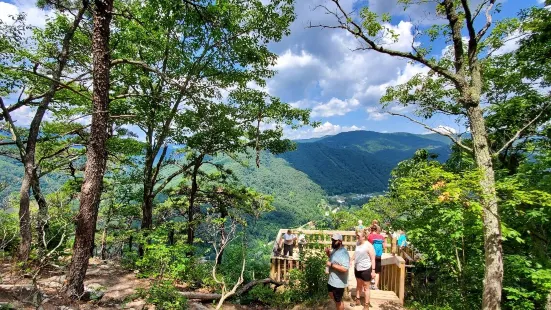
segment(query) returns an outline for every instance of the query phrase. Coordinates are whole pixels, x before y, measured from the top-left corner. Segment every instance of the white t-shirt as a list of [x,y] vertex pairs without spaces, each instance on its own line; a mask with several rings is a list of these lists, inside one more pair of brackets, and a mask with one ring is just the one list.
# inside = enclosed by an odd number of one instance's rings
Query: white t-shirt
[[296,236],[295,234],[289,234],[285,233],[283,236],[284,240],[284,243],[288,245],[292,245],[294,242],[294,238],[295,240]]
[[304,234],[300,234],[298,238],[298,243],[303,244],[307,243],[306,239]]
[[372,267],[371,266],[372,264],[371,259],[368,252],[369,246],[369,245],[367,241],[362,245],[357,245],[355,251],[355,268],[356,270],[361,271],[367,270]]

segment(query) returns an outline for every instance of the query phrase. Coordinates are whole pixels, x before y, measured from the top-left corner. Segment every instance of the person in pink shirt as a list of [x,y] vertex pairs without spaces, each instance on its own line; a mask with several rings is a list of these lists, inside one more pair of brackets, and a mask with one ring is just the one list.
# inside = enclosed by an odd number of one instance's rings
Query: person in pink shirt
[[372,244],[375,250],[375,271],[376,275],[374,281],[372,279],[372,285],[373,283],[372,289],[377,290],[378,288],[379,280],[382,267],[381,264],[383,251],[387,246],[386,240],[383,235],[379,234],[380,229],[378,225],[372,225],[370,229],[371,231],[368,237],[368,241]]

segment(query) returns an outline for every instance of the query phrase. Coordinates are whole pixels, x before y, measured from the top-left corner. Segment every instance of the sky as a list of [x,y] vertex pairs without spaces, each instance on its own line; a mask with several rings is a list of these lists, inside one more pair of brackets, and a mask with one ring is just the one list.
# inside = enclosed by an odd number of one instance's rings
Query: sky
[[[411,64],[406,60],[377,53],[373,51],[353,51],[358,45],[356,40],[342,29],[330,29],[308,28],[310,24],[334,25],[335,21],[333,16],[326,14],[318,5],[325,5],[331,9],[335,8],[332,2],[327,0],[296,0],[295,7],[296,19],[291,26],[291,34],[280,41],[269,44],[270,49],[280,56],[274,68],[278,73],[267,82],[266,90],[272,95],[278,97],[296,107],[311,109],[312,119],[322,124],[316,128],[307,127],[296,130],[285,129],[285,136],[294,139],[302,139],[336,134],[343,131],[360,130],[368,130],[382,132],[396,132],[427,133],[427,129],[404,118],[389,115],[381,111],[380,99],[387,87],[403,83],[416,74],[428,71],[423,65]],[[433,4],[425,4],[404,9],[396,0],[341,0],[342,5],[347,11],[356,12],[362,7],[367,6],[376,13],[389,13],[392,17],[390,25],[399,35],[399,41],[388,46],[403,51],[410,51],[415,27],[425,27],[432,24],[442,22],[426,12],[434,12]],[[49,13],[35,7],[33,0],[2,0],[0,4],[0,19],[7,20],[8,16],[21,12],[27,13],[28,19],[33,25],[43,26]],[[516,16],[521,9],[536,5],[542,5],[544,0],[497,0],[502,3],[500,13],[494,14],[494,20]],[[437,116],[424,122],[433,128],[455,132],[465,132],[463,124],[450,117]],[[24,108],[14,115],[20,125],[29,122],[33,111]],[[441,41],[433,44],[433,53],[438,56],[447,45]],[[410,109],[394,106],[391,111],[410,114]],[[514,50],[514,42],[504,48]],[[421,39],[417,44],[427,44],[426,39]],[[471,0],[476,3],[482,0]]]

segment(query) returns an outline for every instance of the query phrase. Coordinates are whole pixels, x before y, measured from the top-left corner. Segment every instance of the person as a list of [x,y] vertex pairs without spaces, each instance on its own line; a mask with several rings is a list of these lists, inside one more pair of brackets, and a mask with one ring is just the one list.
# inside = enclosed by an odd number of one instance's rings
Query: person
[[407,239],[404,231],[402,230],[399,231],[399,236],[397,240],[397,245],[402,251],[407,245]]
[[370,227],[374,226],[374,225],[378,227],[377,233],[381,233],[381,228],[379,224],[379,221],[375,219],[374,220],[373,219]]
[[368,237],[368,241],[373,245],[375,252],[375,270],[376,276],[371,280],[372,285],[372,289],[378,290],[379,279],[382,268],[381,264],[382,260],[383,249],[387,247],[386,239],[382,235],[378,233],[379,229],[378,225],[372,225],[370,229],[371,231]]
[[330,298],[334,300],[337,310],[344,310],[343,296],[346,285],[347,286],[349,263],[350,265],[350,257],[347,250],[343,245],[343,239],[342,235],[338,233],[334,233],[331,238],[332,240],[331,249],[327,248],[324,250],[329,258],[326,264],[326,272],[329,276],[327,287]]
[[289,229],[283,236],[283,244],[284,242],[283,255],[286,256],[293,256],[293,251],[294,243],[297,239],[296,235],[292,233],[293,232]]
[[298,241],[299,251],[299,255],[302,256],[304,247],[306,245],[307,241],[305,235],[302,231],[299,231]]
[[356,226],[355,231],[356,229],[356,233],[358,233],[364,229],[365,228],[363,224],[363,221],[362,220],[358,220],[358,226]]
[[362,230],[358,236],[358,242],[350,264],[351,266],[354,260],[354,274],[357,282],[356,291],[356,299],[351,303],[350,307],[360,306],[361,302],[360,300],[362,291],[364,292],[365,300],[364,309],[369,309],[370,299],[370,281],[375,278],[375,251],[373,245],[367,241],[369,233],[365,230]]

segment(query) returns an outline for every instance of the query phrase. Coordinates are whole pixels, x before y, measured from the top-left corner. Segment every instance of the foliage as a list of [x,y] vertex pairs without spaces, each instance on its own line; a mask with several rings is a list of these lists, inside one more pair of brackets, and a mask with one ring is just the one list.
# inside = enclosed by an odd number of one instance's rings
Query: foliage
[[275,291],[268,287],[260,286],[255,287],[242,298],[242,303],[249,303],[258,302],[280,308],[291,308],[298,304],[304,304],[308,306],[314,306],[324,302],[327,296],[327,285],[328,277],[325,273],[325,265],[327,258],[322,250],[309,253],[304,259],[304,270],[293,269],[290,273],[289,285],[283,290]]
[[140,293],[146,300],[149,304],[155,305],[156,309],[165,310],[174,310],[187,309],[187,299],[179,293],[177,289],[174,286],[171,281],[161,280],[159,281],[154,281],[148,290],[142,290]]
[[18,230],[19,228],[17,215],[11,212],[7,212],[4,208],[0,208],[0,258],[3,258],[5,256],[9,256],[12,251],[15,250],[18,243]]
[[183,279],[188,272],[192,269],[194,263],[193,258],[188,255],[190,246],[186,244],[181,240],[177,240],[175,244],[169,244],[168,236],[170,227],[165,224],[151,231],[148,235],[148,242],[144,248],[144,255],[135,262],[136,267],[140,270],[140,274],[145,277],[177,279]]

